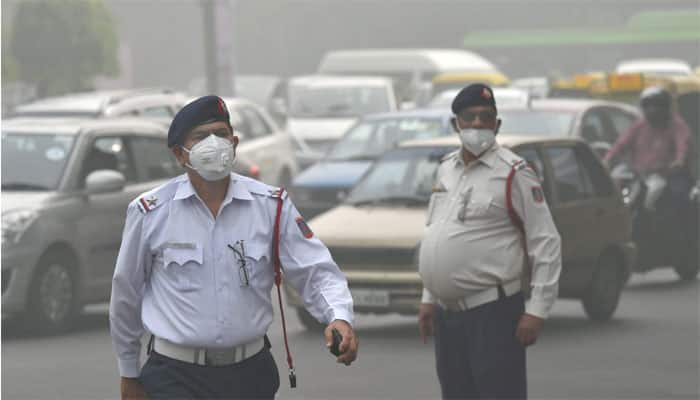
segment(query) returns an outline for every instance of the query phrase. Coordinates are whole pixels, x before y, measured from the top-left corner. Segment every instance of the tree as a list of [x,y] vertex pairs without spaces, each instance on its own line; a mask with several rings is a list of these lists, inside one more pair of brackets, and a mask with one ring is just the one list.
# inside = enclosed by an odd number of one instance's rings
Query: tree
[[36,85],[38,97],[62,94],[67,92],[92,89],[94,78],[98,75],[114,76],[118,71],[117,51],[118,41],[114,23],[109,11],[101,0],[42,0],[40,1],[24,1],[18,4],[10,38],[10,49],[15,61],[18,78]]

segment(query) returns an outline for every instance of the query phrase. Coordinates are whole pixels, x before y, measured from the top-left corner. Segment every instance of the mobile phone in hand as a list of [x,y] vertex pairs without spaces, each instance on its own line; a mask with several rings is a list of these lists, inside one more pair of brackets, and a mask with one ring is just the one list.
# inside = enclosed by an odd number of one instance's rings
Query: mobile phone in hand
[[335,328],[333,328],[332,331],[332,343],[330,349],[331,354],[332,354],[337,357],[341,355],[340,349],[340,345],[342,341],[342,336],[339,331]]

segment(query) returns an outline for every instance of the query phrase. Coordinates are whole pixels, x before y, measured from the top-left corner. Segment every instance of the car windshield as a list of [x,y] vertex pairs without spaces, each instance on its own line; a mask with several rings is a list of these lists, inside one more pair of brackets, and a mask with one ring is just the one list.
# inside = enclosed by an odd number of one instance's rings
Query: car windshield
[[31,134],[17,133],[2,131],[2,190],[55,190],[58,186],[74,143],[74,135]]
[[336,161],[343,160],[374,159],[403,141],[414,139],[428,139],[448,134],[448,129],[441,119],[437,118],[411,117],[366,120],[354,126],[336,143],[327,155],[327,159]]
[[499,110],[499,117],[502,122],[499,132],[502,133],[524,135],[561,136],[569,136],[572,131],[576,114],[570,111],[550,110],[510,109]]
[[289,89],[289,116],[300,118],[351,118],[368,114],[386,112],[390,111],[390,106],[387,89],[383,87],[368,87],[356,86],[352,87],[336,86],[324,86],[292,85]]
[[413,206],[426,206],[431,195],[438,166],[441,158],[455,148],[445,147],[417,147],[413,148],[398,149],[388,153],[375,163],[371,169],[353,189],[347,199],[348,203],[357,206],[377,204],[395,204]]

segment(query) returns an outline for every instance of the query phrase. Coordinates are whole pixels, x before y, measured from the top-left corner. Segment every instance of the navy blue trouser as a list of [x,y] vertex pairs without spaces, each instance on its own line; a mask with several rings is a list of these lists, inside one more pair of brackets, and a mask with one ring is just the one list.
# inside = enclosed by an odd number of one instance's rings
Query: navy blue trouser
[[518,342],[515,335],[518,322],[524,311],[524,297],[519,293],[508,297],[502,296],[499,300],[465,311],[451,312],[436,306],[435,321],[435,342],[437,371],[443,399],[527,399],[527,393],[525,348]]
[[175,360],[153,352],[142,369],[139,379],[150,399],[273,399],[280,385],[278,369],[272,355],[267,347],[255,355],[239,363],[219,367],[198,365]]

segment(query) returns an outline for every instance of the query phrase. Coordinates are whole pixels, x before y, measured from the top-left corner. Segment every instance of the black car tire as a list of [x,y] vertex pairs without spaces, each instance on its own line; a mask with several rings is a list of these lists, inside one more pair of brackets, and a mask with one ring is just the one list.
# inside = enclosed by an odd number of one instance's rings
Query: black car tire
[[299,307],[295,310],[297,310],[297,314],[302,324],[306,329],[310,331],[315,332],[323,331],[325,327],[322,323],[318,322],[304,307]]
[[73,257],[58,253],[47,253],[40,260],[29,290],[28,307],[25,319],[32,329],[42,331],[49,334],[62,332],[68,329],[80,309],[80,303],[78,297],[77,282],[73,268],[75,264]]
[[582,301],[584,310],[589,318],[596,321],[606,321],[610,319],[614,313],[618,305],[625,279],[625,274],[619,258],[611,254],[605,254],[599,259],[596,271],[590,286]]
[[696,279],[700,270],[700,266],[698,261],[698,257],[693,255],[689,254],[685,260],[677,263],[674,267],[676,273],[682,281],[690,281]]

